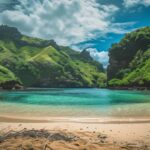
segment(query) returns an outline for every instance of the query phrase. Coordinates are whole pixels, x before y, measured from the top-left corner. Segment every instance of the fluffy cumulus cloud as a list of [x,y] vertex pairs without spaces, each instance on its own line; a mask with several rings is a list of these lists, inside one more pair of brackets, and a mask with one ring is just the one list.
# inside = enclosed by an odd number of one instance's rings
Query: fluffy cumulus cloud
[[107,68],[109,58],[108,53],[107,51],[99,51],[94,48],[90,48],[86,50],[89,51],[91,56],[92,56],[93,59],[103,64],[104,68]]
[[147,7],[150,6],[150,0],[124,0],[124,6],[128,8],[137,6],[138,5],[143,5]]
[[119,10],[118,6],[112,5],[102,5],[94,0],[14,0],[18,2],[13,5],[13,9],[6,9],[0,13],[0,24],[6,24],[17,27],[21,32],[28,35],[42,38],[47,39],[54,39],[58,43],[64,45],[70,45],[99,37],[105,36],[106,34],[111,32],[119,34],[125,33],[127,24],[118,23],[114,22],[114,16]]

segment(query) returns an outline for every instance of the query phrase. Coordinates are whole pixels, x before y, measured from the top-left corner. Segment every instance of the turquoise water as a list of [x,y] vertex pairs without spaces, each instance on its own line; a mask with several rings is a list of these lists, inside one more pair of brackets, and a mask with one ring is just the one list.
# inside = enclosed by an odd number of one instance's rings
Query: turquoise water
[[22,91],[13,91],[9,92],[5,91],[0,93],[0,115],[10,115],[25,116],[30,117],[31,115],[36,117],[41,116],[49,117],[53,116],[80,117],[127,117],[150,117],[150,92],[146,91],[121,91],[117,90],[99,89],[35,89],[30,90]]

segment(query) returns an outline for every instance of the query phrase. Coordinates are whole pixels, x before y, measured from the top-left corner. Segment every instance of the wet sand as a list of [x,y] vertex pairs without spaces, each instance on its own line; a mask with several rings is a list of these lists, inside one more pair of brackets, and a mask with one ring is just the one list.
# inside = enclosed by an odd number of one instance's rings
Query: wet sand
[[[40,118],[36,120],[36,118],[33,119],[9,117],[3,116],[5,117],[0,116],[0,141],[4,137],[7,139],[2,140],[0,144],[0,150],[32,150],[45,150],[43,149],[50,150],[72,150],[70,149],[79,150],[123,150],[150,150],[150,124],[149,119],[144,118],[139,119],[121,118],[122,119],[114,118],[111,120],[106,119],[90,118],[49,118],[45,119]],[[38,131],[41,131],[40,135],[48,135],[44,132],[47,132],[54,137],[52,138],[43,136],[39,136]],[[72,140],[65,140],[71,137],[73,137]],[[3,136],[10,134],[12,136]],[[24,131],[29,133],[25,134]],[[23,133],[19,133],[20,130]],[[13,133],[17,133],[16,135]]]

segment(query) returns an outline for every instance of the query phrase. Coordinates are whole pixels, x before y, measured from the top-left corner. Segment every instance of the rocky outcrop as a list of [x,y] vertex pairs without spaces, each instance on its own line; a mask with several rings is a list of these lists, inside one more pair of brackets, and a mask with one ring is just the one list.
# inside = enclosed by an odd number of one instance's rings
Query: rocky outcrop
[[145,87],[149,88],[150,86],[150,27],[145,27],[132,32],[127,34],[119,43],[115,44],[112,45],[109,52],[109,65],[107,69],[107,73],[108,85],[110,87],[130,87],[128,88],[136,87],[145,88]]
[[24,89],[24,88],[20,83],[20,82],[12,80],[13,81],[7,81],[3,83],[0,84],[0,87],[5,90],[9,90],[16,89],[16,90],[19,89]]

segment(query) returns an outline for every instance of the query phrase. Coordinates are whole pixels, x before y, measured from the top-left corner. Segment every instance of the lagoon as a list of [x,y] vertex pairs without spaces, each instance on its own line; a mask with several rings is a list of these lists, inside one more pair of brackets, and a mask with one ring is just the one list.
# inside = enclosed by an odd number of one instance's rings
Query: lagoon
[[134,91],[120,90],[98,89],[91,89],[70,88],[66,89],[32,89],[21,91],[0,91],[0,116],[6,116],[35,117],[100,117],[98,118],[105,117],[127,117],[134,118],[138,117],[143,118],[150,118],[150,91]]

